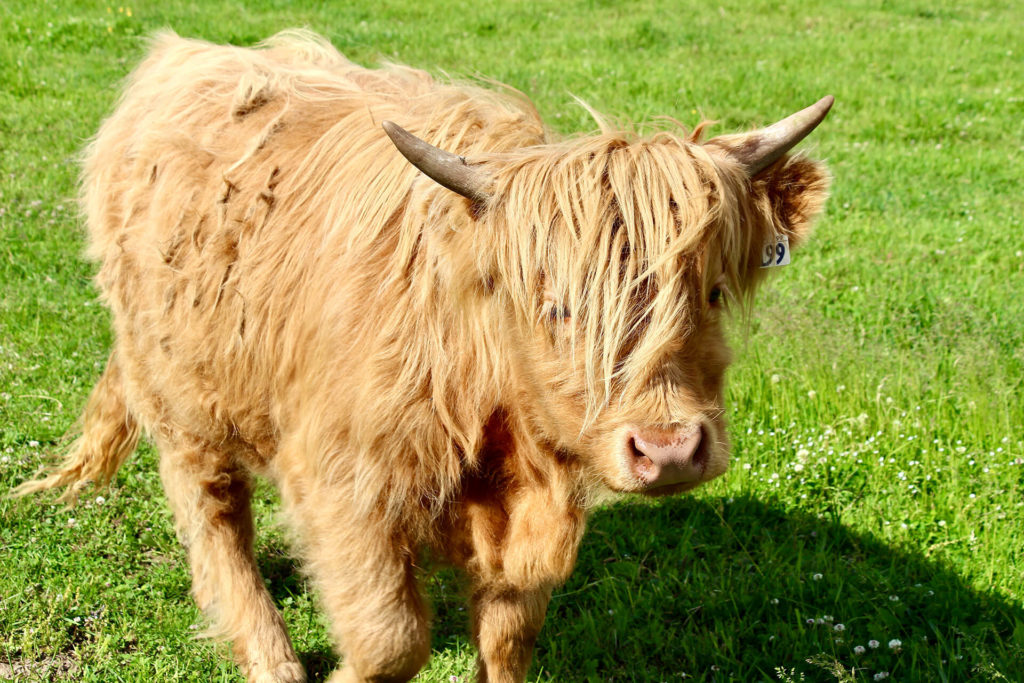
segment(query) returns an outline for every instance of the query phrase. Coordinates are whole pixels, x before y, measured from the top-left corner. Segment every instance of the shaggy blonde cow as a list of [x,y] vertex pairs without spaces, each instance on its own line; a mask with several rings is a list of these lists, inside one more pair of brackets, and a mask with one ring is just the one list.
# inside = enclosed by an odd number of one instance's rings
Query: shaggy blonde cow
[[163,483],[192,566],[194,598],[227,640],[250,682],[299,682],[306,677],[253,559],[252,474],[274,480],[344,659],[331,681],[401,681],[413,677],[429,655],[428,611],[417,585],[417,559],[426,551],[461,568],[469,578],[480,681],[522,681],[553,588],[570,576],[587,515],[602,491],[675,494],[724,473],[729,458],[721,390],[729,355],[721,329],[724,307],[748,300],[766,259],[803,240],[827,193],[827,173],[817,162],[786,153],[825,117],[831,97],[764,130],[710,139],[670,130],[645,137],[613,130],[563,141],[548,133],[528,100],[511,93],[440,84],[419,71],[397,66],[371,71],[352,64],[317,36],[288,32],[255,49],[226,48],[161,34],[87,152],[83,200],[100,289],[113,314],[116,344],[84,411],[83,433],[60,468],[19,492],[66,486],[70,498],[88,481],[107,483],[144,431],[158,445]]

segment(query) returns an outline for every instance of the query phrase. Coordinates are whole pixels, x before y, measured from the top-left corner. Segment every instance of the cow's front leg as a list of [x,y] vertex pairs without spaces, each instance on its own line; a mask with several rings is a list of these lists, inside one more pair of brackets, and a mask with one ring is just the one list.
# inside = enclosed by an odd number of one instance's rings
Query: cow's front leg
[[430,644],[428,618],[415,575],[415,551],[399,531],[389,526],[375,514],[363,515],[356,508],[353,491],[345,483],[332,485],[291,471],[281,478],[284,500],[301,540],[307,565],[331,622],[331,632],[343,657],[342,666],[329,677],[330,683],[401,683],[414,677],[430,656]]
[[542,627],[553,587],[564,583],[571,573],[585,522],[585,512],[573,503],[570,486],[547,486],[535,485],[521,488],[514,499],[506,499],[503,506],[469,506],[466,511],[468,524],[472,534],[475,555],[470,565],[474,577],[473,610],[473,635],[479,650],[479,683],[519,683],[525,679],[535,642]]
[[543,624],[551,592],[549,587],[523,590],[504,586],[483,586],[476,589],[473,595],[473,635],[478,648],[478,683],[519,683],[525,679],[535,642]]

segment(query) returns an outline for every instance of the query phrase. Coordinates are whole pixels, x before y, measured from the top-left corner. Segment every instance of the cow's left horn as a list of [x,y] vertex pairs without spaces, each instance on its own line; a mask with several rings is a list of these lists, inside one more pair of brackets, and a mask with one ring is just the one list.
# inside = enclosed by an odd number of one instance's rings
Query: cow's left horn
[[469,199],[479,202],[486,202],[490,195],[486,190],[489,180],[488,176],[479,170],[469,165],[464,157],[442,150],[417,137],[391,121],[383,121],[382,126],[396,147],[415,167],[441,185]]
[[720,147],[746,168],[748,177],[753,177],[776,161],[797,144],[819,125],[829,111],[834,101],[834,96],[828,95],[812,105],[768,127],[745,134],[720,136],[709,140],[707,144]]

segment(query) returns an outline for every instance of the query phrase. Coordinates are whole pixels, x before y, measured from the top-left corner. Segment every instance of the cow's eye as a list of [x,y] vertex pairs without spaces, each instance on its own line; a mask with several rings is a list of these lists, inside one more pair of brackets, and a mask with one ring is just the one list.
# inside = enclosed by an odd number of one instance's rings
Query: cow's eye
[[551,305],[548,316],[550,321],[555,322],[564,322],[571,318],[570,312],[567,306],[555,303]]
[[723,293],[722,288],[715,286],[711,291],[708,298],[709,304],[712,306],[717,306],[722,302],[723,298]]

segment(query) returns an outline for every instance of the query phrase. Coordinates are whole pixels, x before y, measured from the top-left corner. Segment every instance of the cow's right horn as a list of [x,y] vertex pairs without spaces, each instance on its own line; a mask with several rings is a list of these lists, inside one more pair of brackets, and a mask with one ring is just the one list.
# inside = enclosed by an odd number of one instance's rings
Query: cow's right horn
[[464,157],[440,149],[415,136],[391,121],[383,121],[382,126],[396,147],[416,168],[441,185],[473,201],[486,202],[490,196],[486,189],[490,178],[480,170],[469,165]]
[[724,149],[728,154],[745,167],[748,177],[753,177],[779,159],[818,126],[828,113],[834,101],[834,96],[828,95],[812,105],[768,127],[743,134],[719,136],[710,140],[706,144]]

